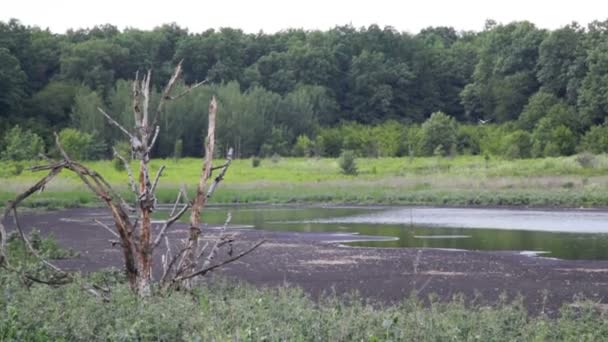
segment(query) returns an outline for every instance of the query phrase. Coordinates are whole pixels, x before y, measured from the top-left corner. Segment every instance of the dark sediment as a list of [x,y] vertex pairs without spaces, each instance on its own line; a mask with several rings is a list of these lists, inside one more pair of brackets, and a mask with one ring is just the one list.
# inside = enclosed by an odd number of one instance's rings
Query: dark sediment
[[[431,249],[342,247],[338,241],[366,239],[362,236],[339,234],[275,232],[259,230],[233,229],[239,238],[234,246],[236,252],[259,239],[266,239],[266,243],[249,255],[215,273],[248,282],[257,286],[279,286],[287,284],[300,287],[315,297],[324,294],[347,294],[356,291],[363,297],[380,303],[396,303],[416,291],[420,298],[427,298],[429,294],[436,294],[437,300],[446,301],[459,294],[483,304],[496,303],[502,293],[511,298],[521,295],[527,308],[534,313],[543,312],[553,315],[563,304],[571,302],[579,295],[600,303],[608,303],[608,261],[561,260],[526,256],[508,252],[489,252]],[[73,259],[59,261],[63,267],[88,272],[112,266],[120,268],[122,264],[121,251],[108,242],[115,237],[91,221],[95,218],[111,223],[107,211],[100,209],[71,209],[65,210],[21,215],[22,226],[29,228],[35,227],[45,234],[52,233],[59,243],[78,252],[79,256]],[[175,243],[186,236],[186,225],[177,225],[168,236]],[[203,236],[218,234],[217,229],[206,228]]]

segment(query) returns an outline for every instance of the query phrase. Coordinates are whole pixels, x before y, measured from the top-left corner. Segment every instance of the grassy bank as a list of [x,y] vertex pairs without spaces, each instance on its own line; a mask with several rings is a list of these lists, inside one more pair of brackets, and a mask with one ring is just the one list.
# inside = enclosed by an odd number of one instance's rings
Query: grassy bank
[[[316,302],[296,288],[257,289],[251,286],[216,279],[209,284],[198,288],[192,295],[179,292],[142,300],[134,296],[126,285],[122,274],[116,271],[104,271],[85,276],[76,276],[75,281],[67,285],[53,287],[31,283],[24,287],[23,278],[12,272],[0,272],[0,340],[5,341],[259,341],[382,341],[386,340],[425,341],[585,341],[600,340],[608,336],[608,319],[591,303],[577,302],[576,306],[565,306],[559,317],[529,316],[520,301],[499,303],[493,307],[467,304],[459,296],[446,303],[432,301],[424,305],[413,297],[393,306],[383,306],[367,302],[355,296],[339,298],[332,294]],[[44,279],[40,266],[32,257],[25,254],[20,240],[12,239],[9,243],[9,258],[15,268]],[[66,256],[51,239],[38,239],[34,245],[40,254],[47,257]],[[92,283],[111,290],[106,302],[85,290]]]
[[[582,207],[608,207],[608,156],[595,156],[590,163],[581,163],[576,156],[568,157],[516,160],[486,159],[479,156],[463,156],[454,158],[393,158],[357,159],[359,174],[355,176],[348,176],[341,173],[336,159],[283,158],[276,160],[264,159],[259,167],[252,167],[251,160],[236,160],[229,171],[225,182],[212,200],[216,203],[319,203],[397,204],[434,205],[488,205],[493,206],[508,205]],[[29,201],[29,206],[57,207],[95,205],[96,201],[74,175],[64,172],[41,194],[35,196]],[[167,168],[161,180],[158,197],[161,202],[171,202],[180,184],[185,183],[191,192],[197,182],[202,160],[191,158],[176,160],[155,160],[151,163],[154,170],[164,164]],[[0,179],[0,201],[5,202],[43,175],[23,171],[19,176],[4,174]],[[100,173],[127,197],[126,172],[114,169],[110,160],[86,163]]]

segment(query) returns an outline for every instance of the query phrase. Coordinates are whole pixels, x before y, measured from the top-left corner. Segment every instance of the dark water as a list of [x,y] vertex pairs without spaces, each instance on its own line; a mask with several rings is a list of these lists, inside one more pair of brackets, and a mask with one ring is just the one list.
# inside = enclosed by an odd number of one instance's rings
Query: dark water
[[216,224],[224,222],[228,212],[232,213],[232,223],[258,229],[287,231],[352,233],[373,236],[385,241],[350,242],[351,245],[377,247],[422,247],[479,250],[534,252],[544,256],[568,259],[608,259],[608,212],[592,211],[552,211],[473,209],[418,208],[358,207],[321,208],[317,207],[282,207],[261,206],[257,207],[212,207],[205,210],[203,221]]

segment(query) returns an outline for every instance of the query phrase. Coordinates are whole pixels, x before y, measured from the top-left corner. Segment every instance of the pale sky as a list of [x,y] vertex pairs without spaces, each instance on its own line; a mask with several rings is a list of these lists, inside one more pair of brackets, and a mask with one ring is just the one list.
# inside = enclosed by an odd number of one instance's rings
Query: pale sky
[[6,21],[10,18],[20,19],[24,24],[50,28],[52,32],[63,33],[69,28],[84,28],[107,23],[115,25],[121,29],[128,27],[151,29],[164,23],[175,22],[193,32],[201,32],[210,28],[230,27],[242,29],[249,33],[262,31],[270,33],[289,28],[320,29],[325,30],[338,25],[351,24],[356,27],[367,26],[374,23],[383,26],[394,26],[397,30],[415,33],[428,26],[452,26],[458,30],[482,30],[486,19],[493,19],[502,24],[517,20],[528,20],[543,28],[554,29],[576,21],[583,26],[594,20],[605,20],[608,16],[608,1],[604,0],[453,0],[427,0],[407,1],[385,0],[350,1],[344,0],[300,0],[294,1],[282,0],[197,0],[142,1],[138,0],[0,0],[0,20]]

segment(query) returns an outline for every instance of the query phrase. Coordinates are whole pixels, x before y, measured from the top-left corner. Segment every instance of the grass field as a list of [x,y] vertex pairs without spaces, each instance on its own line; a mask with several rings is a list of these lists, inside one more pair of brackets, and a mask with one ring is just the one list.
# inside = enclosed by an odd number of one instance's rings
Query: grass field
[[[259,167],[254,168],[250,159],[234,160],[224,182],[212,200],[217,203],[327,203],[446,205],[523,205],[527,206],[600,207],[608,205],[608,156],[596,156],[584,168],[575,156],[538,159],[511,160],[493,159],[487,160],[480,156],[462,156],[453,158],[395,158],[357,159],[359,173],[356,177],[341,174],[337,159],[282,158],[278,160],[263,159]],[[57,207],[95,205],[96,200],[74,175],[64,171],[43,193],[33,196],[28,205]],[[179,160],[152,160],[151,165],[154,173],[162,164],[167,166],[160,183],[158,197],[161,202],[172,202],[181,183],[186,185],[191,193],[195,188],[202,163],[200,159],[187,158]],[[44,174],[25,171],[16,176],[0,175],[0,199],[3,203],[35,181]],[[126,172],[115,170],[110,160],[85,163],[103,175],[111,183],[128,197]],[[133,170],[138,167],[134,161]]]

